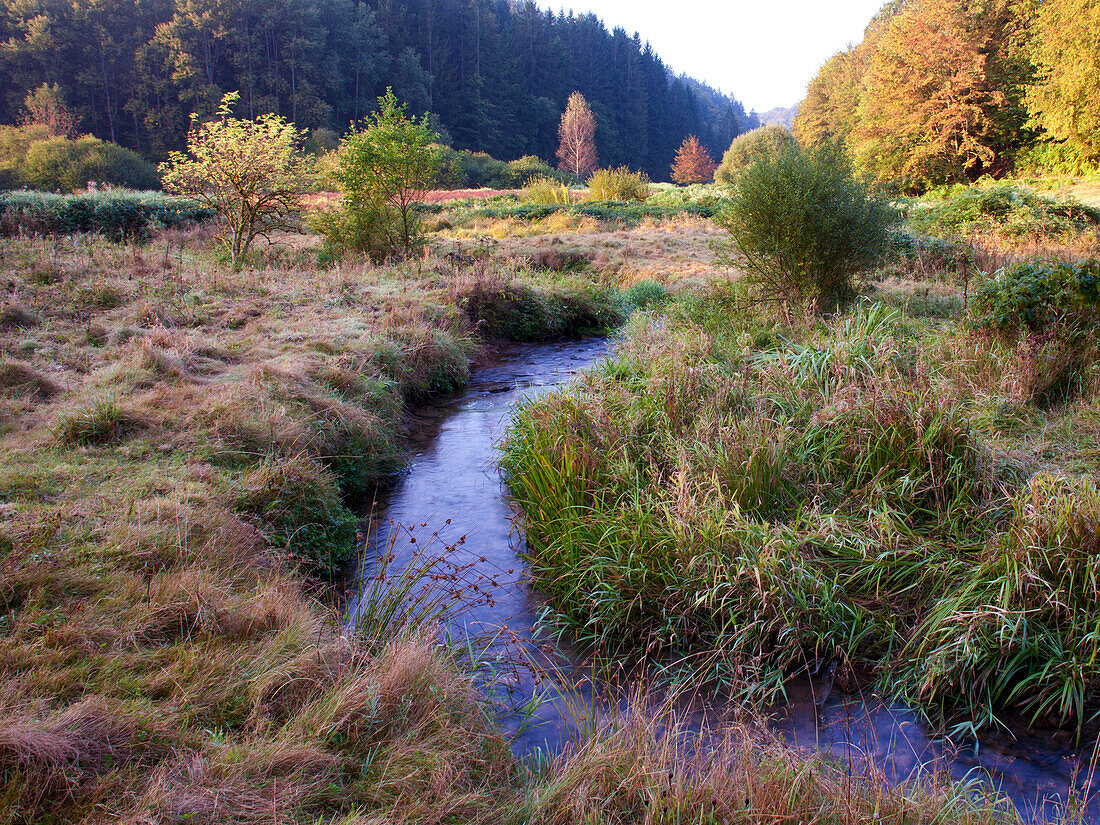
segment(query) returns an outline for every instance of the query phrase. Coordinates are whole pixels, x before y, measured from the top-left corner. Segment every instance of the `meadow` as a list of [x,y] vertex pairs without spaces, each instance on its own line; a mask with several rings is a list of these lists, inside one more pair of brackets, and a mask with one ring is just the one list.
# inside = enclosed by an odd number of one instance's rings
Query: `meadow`
[[934,775],[898,784],[786,746],[750,717],[706,735],[641,703],[597,717],[562,753],[537,763],[516,761],[466,652],[441,645],[427,629],[383,618],[349,635],[333,607],[332,575],[354,552],[373,493],[402,469],[406,415],[425,399],[457,390],[494,343],[613,331],[627,320],[616,357],[577,387],[525,408],[506,447],[511,486],[525,509],[534,577],[567,624],[613,653],[712,651],[713,674],[745,685],[749,700],[775,692],[792,669],[837,658],[846,681],[881,680],[922,707],[988,725],[1003,704],[1079,726],[1095,708],[1093,565],[1100,494],[1085,476],[1095,470],[1097,419],[1092,337],[1050,344],[1063,369],[1053,383],[1046,349],[969,326],[982,263],[1055,247],[1074,260],[1095,246],[1095,236],[1007,238],[966,257],[967,296],[958,278],[956,239],[916,244],[882,267],[851,312],[831,319],[797,318],[746,304],[710,246],[721,232],[698,214],[638,214],[636,205],[605,205],[600,213],[496,214],[463,202],[430,216],[429,253],[397,264],[326,258],[315,237],[258,247],[239,272],[227,266],[207,226],[152,226],[147,237],[15,231],[0,247],[4,276],[0,331],[0,803],[3,822],[355,823],[442,822],[1018,822],[1016,813],[990,793]]

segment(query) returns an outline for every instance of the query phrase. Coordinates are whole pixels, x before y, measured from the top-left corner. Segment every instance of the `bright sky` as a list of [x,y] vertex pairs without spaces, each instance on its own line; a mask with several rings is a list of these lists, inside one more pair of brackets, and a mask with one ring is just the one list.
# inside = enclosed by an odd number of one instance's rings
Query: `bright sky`
[[864,28],[886,0],[673,0],[536,0],[541,7],[595,13],[611,29],[619,25],[632,35],[636,30],[644,43],[648,40],[665,63],[677,73],[685,73],[737,97],[748,109],[762,112],[775,107],[789,107],[799,102],[816,71],[832,54],[861,40]]

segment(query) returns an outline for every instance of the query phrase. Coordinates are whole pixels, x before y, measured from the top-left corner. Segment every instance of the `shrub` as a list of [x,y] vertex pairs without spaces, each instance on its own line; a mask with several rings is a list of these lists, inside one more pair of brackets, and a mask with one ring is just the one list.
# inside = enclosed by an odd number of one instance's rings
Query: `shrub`
[[268,459],[243,478],[243,491],[237,501],[237,509],[259,517],[266,523],[269,540],[276,546],[287,550],[300,560],[328,572],[333,572],[338,564],[350,558],[355,549],[356,517],[341,503],[336,480],[332,473],[313,459],[303,455],[288,458]]
[[535,204],[568,204],[572,202],[572,196],[567,186],[548,176],[539,176],[532,178],[524,184],[521,196],[524,202]]
[[535,178],[548,178],[559,183],[566,183],[572,178],[569,174],[553,168],[539,157],[528,155],[507,163],[507,176],[511,187],[522,187]]
[[1068,201],[1056,201],[1024,188],[1011,185],[999,185],[991,187],[971,186],[951,187],[944,202],[911,210],[909,225],[918,233],[943,237],[994,234],[1011,239],[1059,238],[1096,230],[1100,225],[1100,209]]
[[972,308],[971,323],[975,328],[995,333],[1003,339],[1017,343],[1016,359],[1009,377],[1011,395],[1039,402],[1054,401],[1074,394],[1073,379],[1097,358],[1096,326],[1100,319],[1100,260],[1093,259],[1075,263],[1040,261],[1019,262],[1001,269],[976,293]]
[[590,176],[588,183],[591,201],[634,201],[643,202],[649,197],[650,181],[645,172],[631,172],[628,167],[624,166],[612,169],[598,169]]
[[732,183],[739,172],[747,168],[754,162],[767,155],[788,150],[796,145],[795,139],[787,129],[776,125],[770,125],[753,130],[735,138],[726,152],[714,174],[714,178],[717,183],[726,184]]
[[889,227],[896,219],[894,211],[854,176],[849,158],[840,147],[825,143],[804,151],[796,143],[783,150],[765,155],[740,175],[728,206],[716,221],[730,232],[737,263],[744,270],[746,282],[762,299],[810,305],[819,312],[848,299],[852,293],[852,276],[871,266],[887,248]]
[[339,154],[338,167],[334,173],[344,197],[339,213],[315,223],[325,234],[330,245],[368,252],[374,260],[408,255],[421,243],[420,212],[424,192],[435,184],[440,173],[442,154],[437,135],[430,129],[427,117],[410,119],[389,88],[386,95],[378,99],[379,109],[363,127],[354,129],[348,136]]
[[23,164],[22,176],[26,185],[37,189],[71,191],[82,189],[91,181],[137,189],[156,189],[159,185],[159,179],[154,166],[129,149],[88,136],[73,140],[62,137],[54,137],[31,144]]
[[62,195],[39,192],[0,192],[0,234],[26,233],[40,235],[86,233],[98,233],[116,241],[127,239],[144,240],[156,228],[168,228],[209,221],[214,217],[214,211],[186,198],[168,196],[157,192],[112,191]]
[[30,125],[21,127],[0,126],[0,188],[28,187],[45,190],[59,190],[68,192],[84,188],[89,181],[136,189],[154,189],[160,186],[156,168],[135,152],[90,136],[73,139],[50,135],[46,126]]
[[1003,268],[984,284],[975,296],[973,307],[973,323],[975,327],[1002,333],[1043,332],[1056,328],[1083,331],[1094,328],[1100,309],[1100,259],[1091,259],[1082,262],[1024,261]]

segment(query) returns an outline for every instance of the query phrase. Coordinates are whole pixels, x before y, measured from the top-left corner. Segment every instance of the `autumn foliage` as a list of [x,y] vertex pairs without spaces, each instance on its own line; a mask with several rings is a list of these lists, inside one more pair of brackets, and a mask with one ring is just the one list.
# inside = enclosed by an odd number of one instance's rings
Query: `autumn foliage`
[[1100,53],[1095,33],[1100,17],[1095,0],[1051,0],[1039,4],[1014,0],[910,0],[887,4],[867,28],[863,42],[828,59],[811,83],[794,125],[794,134],[806,145],[837,139],[844,141],[861,173],[914,192],[948,182],[973,181],[984,175],[1000,177],[1019,165],[1042,162],[1043,157],[1074,157],[1082,168],[1100,160],[1100,118],[1095,117]]
[[559,168],[575,175],[580,179],[584,179],[597,168],[598,162],[595,141],[596,121],[591,109],[581,92],[573,92],[568,101],[559,126],[559,146],[557,153]]
[[683,142],[676,155],[671,168],[673,181],[679,184],[706,183],[712,180],[717,165],[711,155],[694,135],[690,135]]

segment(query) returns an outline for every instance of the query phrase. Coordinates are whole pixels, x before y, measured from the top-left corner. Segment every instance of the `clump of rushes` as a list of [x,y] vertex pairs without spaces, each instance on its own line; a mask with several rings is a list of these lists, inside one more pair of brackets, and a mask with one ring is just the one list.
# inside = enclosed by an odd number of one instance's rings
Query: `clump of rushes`
[[[933,605],[900,657],[902,667],[891,677],[899,693],[949,709],[963,696],[968,706],[986,710],[1012,702],[1033,722],[1073,720],[1083,725],[1100,689],[1100,629],[1095,622],[1100,606],[1100,491],[1093,480],[1037,475],[1011,501],[1011,517],[1004,531],[990,537],[984,558],[965,571],[965,578]],[[967,729],[992,720],[981,715],[959,726]]]
[[289,550],[296,557],[325,571],[330,570],[350,558],[355,549],[356,517],[341,502],[335,477],[318,462],[304,455],[285,458],[269,459],[250,471],[243,480],[243,491],[236,503],[240,511],[260,517],[273,545]]
[[913,350],[907,321],[882,305],[862,305],[847,317],[786,328],[722,306],[720,294],[714,302],[681,302],[664,320],[635,320],[614,359],[571,388],[525,404],[507,438],[504,458],[510,486],[524,512],[529,555],[536,583],[550,598],[551,618],[607,652],[641,651],[705,664],[703,675],[720,679],[736,695],[749,700],[773,699],[793,673],[839,664],[842,682],[871,682],[943,716],[956,715],[975,726],[990,724],[1007,706],[1062,723],[1082,723],[1098,706],[1088,617],[1096,608],[1087,550],[1096,543],[1093,488],[1034,486],[1018,494],[1019,472],[998,464],[990,447],[971,427],[968,395]]

